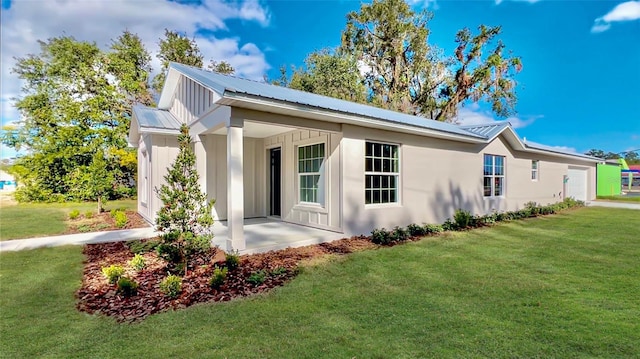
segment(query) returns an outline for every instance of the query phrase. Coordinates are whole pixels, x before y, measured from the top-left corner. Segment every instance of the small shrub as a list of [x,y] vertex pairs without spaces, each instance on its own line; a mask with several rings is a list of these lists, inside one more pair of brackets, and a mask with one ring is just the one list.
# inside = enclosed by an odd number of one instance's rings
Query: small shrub
[[169,244],[161,243],[156,248],[158,256],[173,264],[181,263],[183,260],[182,254],[178,248],[174,246]]
[[250,283],[254,285],[259,285],[263,283],[266,279],[266,275],[265,271],[261,270],[256,272],[255,272],[250,275],[247,280]]
[[85,217],[85,218],[89,219],[93,218],[94,212],[89,210],[90,211],[86,211],[84,215]]
[[240,256],[238,252],[230,252],[225,254],[225,262],[226,266],[229,270],[233,270],[239,267],[240,261]]
[[144,269],[146,267],[146,263],[145,260],[143,256],[139,254],[135,254],[133,258],[129,261],[130,266],[136,270],[136,271],[140,271]]
[[443,224],[441,226],[442,230],[445,231],[452,231],[457,229],[456,224],[449,218],[447,218]]
[[223,285],[226,280],[227,276],[228,270],[227,268],[215,268],[213,272],[213,274],[209,281],[209,285],[213,288],[218,288]]
[[404,228],[397,226],[391,231],[390,236],[392,241],[395,242],[402,242],[407,240],[409,236],[408,232]]
[[112,265],[108,267],[103,267],[102,270],[103,275],[105,276],[110,284],[114,284],[117,283],[124,273],[124,269],[122,266],[118,265]]
[[122,277],[118,280],[117,285],[117,291],[124,296],[127,297],[137,294],[137,292],[138,284],[133,280],[129,278],[125,277]]
[[182,289],[182,279],[178,276],[174,275],[170,275],[161,281],[160,285],[160,289],[162,293],[171,298],[177,297],[180,293]]
[[423,227],[424,232],[428,235],[431,234],[435,234],[439,233],[443,231],[443,229],[441,225],[433,224],[425,224]]
[[271,273],[272,275],[279,276],[287,273],[287,269],[284,267],[276,267]]
[[78,218],[80,215],[80,211],[78,210],[71,210],[68,216],[70,220],[74,220]]
[[116,227],[120,228],[124,228],[127,224],[128,220],[125,212],[119,211],[118,211],[113,215],[113,219],[114,217]]
[[385,245],[389,245],[391,242],[391,234],[384,228],[380,229],[374,229],[371,234],[371,240],[374,244]]
[[132,253],[137,254],[142,254],[156,249],[160,243],[160,241],[156,239],[149,240],[145,240],[143,241],[139,240],[135,240],[126,242],[127,245]]
[[424,227],[414,223],[407,226],[407,230],[410,236],[414,237],[418,237],[423,236],[427,234]]
[[92,232],[93,230],[93,229],[90,225],[82,224],[84,225],[80,225],[76,228],[78,232],[83,233]]
[[471,222],[473,217],[471,213],[468,211],[460,209],[458,209],[454,214],[453,220],[454,228],[452,229],[460,230],[465,229],[469,227],[471,227]]

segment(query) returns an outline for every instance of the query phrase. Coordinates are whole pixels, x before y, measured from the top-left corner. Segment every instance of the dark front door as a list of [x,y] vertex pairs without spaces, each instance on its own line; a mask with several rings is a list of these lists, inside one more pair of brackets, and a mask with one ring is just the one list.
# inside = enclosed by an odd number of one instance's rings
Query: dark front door
[[270,150],[270,215],[275,216],[281,216],[281,148],[274,148]]

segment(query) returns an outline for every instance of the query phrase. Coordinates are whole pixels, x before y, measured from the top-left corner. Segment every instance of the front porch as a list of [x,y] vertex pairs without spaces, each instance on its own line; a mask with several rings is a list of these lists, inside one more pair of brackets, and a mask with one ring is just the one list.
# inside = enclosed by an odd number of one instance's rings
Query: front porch
[[[334,232],[285,222],[278,220],[267,218],[250,218],[243,221],[244,238],[246,245],[245,249],[239,251],[240,254],[246,254],[259,253],[291,247],[298,247],[327,242],[343,238],[345,237],[343,233]],[[213,228],[214,232],[213,244],[225,250],[227,242],[229,230],[227,221],[216,221]]]

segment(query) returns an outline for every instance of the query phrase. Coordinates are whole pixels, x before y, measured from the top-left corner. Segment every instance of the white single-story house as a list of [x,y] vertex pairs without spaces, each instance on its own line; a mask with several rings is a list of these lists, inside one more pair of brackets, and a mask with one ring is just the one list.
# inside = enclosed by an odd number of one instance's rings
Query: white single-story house
[[245,246],[243,223],[244,218],[264,217],[341,233],[346,236],[369,233],[374,228],[402,226],[412,223],[441,223],[458,209],[464,209],[476,214],[518,209],[531,200],[541,204],[553,203],[570,196],[580,200],[590,200],[596,197],[596,165],[600,159],[527,142],[520,139],[507,121],[475,126],[459,126],[254,81],[218,74],[172,62],[157,108],[134,106],[129,138],[130,144],[138,148],[138,212],[152,222],[161,204],[154,191],[162,182],[168,166],[173,162],[178,151],[177,138],[181,124],[186,123],[190,128],[202,187],[210,199],[215,199],[214,218],[228,223],[227,249],[243,250]]

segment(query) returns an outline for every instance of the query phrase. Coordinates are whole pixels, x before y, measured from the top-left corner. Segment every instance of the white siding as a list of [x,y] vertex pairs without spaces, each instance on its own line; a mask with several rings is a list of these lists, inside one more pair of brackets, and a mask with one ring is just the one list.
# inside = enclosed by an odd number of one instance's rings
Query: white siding
[[214,96],[212,92],[189,78],[182,76],[178,84],[172,105],[169,110],[176,118],[185,123],[191,123],[210,108],[212,105]]

